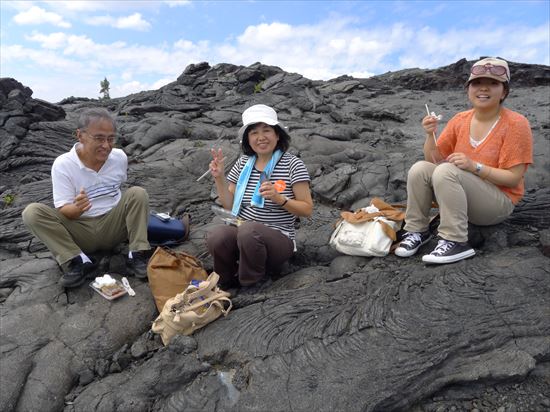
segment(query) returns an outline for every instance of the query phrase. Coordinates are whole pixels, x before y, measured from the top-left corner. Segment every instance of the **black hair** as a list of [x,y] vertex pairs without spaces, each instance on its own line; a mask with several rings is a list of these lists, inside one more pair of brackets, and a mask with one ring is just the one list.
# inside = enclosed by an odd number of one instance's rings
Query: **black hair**
[[505,94],[503,98],[501,100],[501,105],[508,96],[510,91],[510,89],[509,82],[507,81],[508,82],[503,82],[503,85]]
[[[290,137],[286,131],[278,125],[274,125],[276,126],[271,126],[279,138],[276,146],[275,150],[279,149],[283,152],[285,152],[289,149],[290,145]],[[251,147],[248,140],[248,135],[250,131],[257,123],[248,126],[244,131],[242,140],[241,145],[242,150],[245,155],[250,156],[255,155],[255,153]]]

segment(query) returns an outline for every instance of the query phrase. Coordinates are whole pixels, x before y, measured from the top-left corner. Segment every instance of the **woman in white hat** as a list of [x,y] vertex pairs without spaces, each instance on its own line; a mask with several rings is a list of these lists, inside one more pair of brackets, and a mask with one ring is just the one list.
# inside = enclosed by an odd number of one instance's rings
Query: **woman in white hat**
[[501,222],[508,217],[524,194],[524,175],[532,159],[532,136],[529,123],[524,116],[503,107],[502,103],[509,93],[510,71],[506,61],[496,58],[486,58],[474,63],[466,87],[472,109],[457,114],[448,123],[436,141],[435,137],[438,121],[437,116],[429,115],[423,118],[422,125],[426,133],[424,148],[424,160],[413,165],[408,173],[407,186],[408,195],[404,238],[395,252],[397,256],[408,257],[413,255],[432,237],[429,228],[429,211],[433,200],[438,201],[440,212],[440,224],[438,228],[439,243],[431,253],[423,256],[422,260],[427,263],[438,264],[455,262],[472,256],[476,253],[468,244],[468,221],[478,225],[493,225]]
[[225,225],[216,228],[208,234],[207,243],[208,249],[214,260],[214,269],[220,276],[222,284],[226,287],[241,285],[249,286],[261,280],[269,272],[276,272],[284,262],[292,256],[295,250],[295,223],[297,215],[307,217],[312,214],[313,204],[310,189],[310,177],[302,160],[287,152],[290,142],[290,137],[277,117],[275,110],[262,104],[249,107],[242,113],[243,125],[239,131],[239,135],[244,155],[239,158],[226,177],[224,173],[224,161],[221,149],[213,150],[210,168],[222,206],[242,222],[239,226]]

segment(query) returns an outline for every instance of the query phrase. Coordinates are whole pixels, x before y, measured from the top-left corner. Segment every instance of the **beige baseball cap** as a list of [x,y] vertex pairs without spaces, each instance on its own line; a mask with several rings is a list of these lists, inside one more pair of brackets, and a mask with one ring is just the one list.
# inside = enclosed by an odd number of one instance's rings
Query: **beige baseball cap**
[[467,83],[477,78],[489,78],[494,79],[501,82],[510,82],[510,71],[507,62],[501,59],[490,57],[489,58],[485,58],[475,63],[474,64],[471,69],[469,78]]

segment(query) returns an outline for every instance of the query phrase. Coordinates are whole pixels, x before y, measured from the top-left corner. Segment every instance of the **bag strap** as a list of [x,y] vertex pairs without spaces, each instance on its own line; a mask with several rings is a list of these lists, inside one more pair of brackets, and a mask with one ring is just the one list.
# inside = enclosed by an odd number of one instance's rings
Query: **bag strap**
[[218,287],[211,289],[198,289],[193,292],[189,292],[188,293],[189,289],[187,289],[183,292],[177,295],[177,298],[172,307],[183,307],[186,305],[190,305],[190,302],[201,302],[210,301],[210,298],[215,297],[217,293],[222,293],[225,297],[225,293],[230,296],[228,292],[221,291]]
[[[222,296],[217,300],[211,303],[220,307],[221,310],[224,316],[228,316],[227,315],[232,308],[232,301],[227,297]],[[224,307],[223,303],[221,303],[221,301],[228,302],[229,304],[227,308]]]
[[397,208],[385,202],[381,199],[377,197],[373,197],[370,204],[379,210],[373,213],[369,213],[362,209],[360,209],[354,212],[342,212],[341,217],[348,222],[353,224],[376,220],[379,217],[383,217],[389,220],[398,221],[402,221],[405,217],[405,213],[397,209],[402,207],[396,204]]
[[[183,317],[185,320],[190,322],[194,325],[199,321],[206,318],[210,321],[214,320],[209,318],[213,308],[217,308],[225,318],[232,308],[232,303],[227,297],[222,297],[217,300],[213,301],[204,312],[200,313],[193,310],[177,312],[173,318],[174,319],[175,329],[179,329],[179,323]],[[230,303],[226,309],[222,301],[226,301]]]
[[368,213],[362,210],[355,212],[342,212],[341,215],[343,219],[350,223],[354,224],[366,222],[375,220],[381,217],[398,222],[404,220],[405,216],[405,212],[395,211],[381,211],[372,213]]
[[192,304],[187,306],[184,304],[181,308],[173,307],[176,305],[172,305],[172,310],[178,311],[182,312],[193,311],[198,308],[211,302],[218,300],[226,300],[230,301],[227,296],[228,292],[221,292],[214,294],[208,297],[203,300],[199,300]]
[[157,242],[153,241],[149,241],[150,244],[154,246],[164,247],[175,246],[176,246],[181,243],[181,242],[174,240],[166,240],[168,241]]
[[184,236],[176,241],[177,243],[181,243],[185,241],[189,237],[190,229],[190,215],[186,213],[182,216],[181,220],[183,224],[184,228]]
[[204,286],[200,286],[197,290],[193,292],[189,292],[186,296],[188,299],[190,301],[199,297],[202,296],[211,294],[215,287],[216,287],[219,280],[219,276],[216,272],[212,272],[208,277],[206,281],[201,281],[201,283],[206,282],[208,283]]
[[394,242],[397,238],[396,231],[386,222],[385,222],[383,218],[377,218],[373,221],[380,223],[382,227],[383,232]]
[[161,248],[169,254],[178,259],[183,260],[199,269],[203,269],[204,268],[201,261],[196,257],[192,255],[182,251],[176,251],[165,246],[161,246]]

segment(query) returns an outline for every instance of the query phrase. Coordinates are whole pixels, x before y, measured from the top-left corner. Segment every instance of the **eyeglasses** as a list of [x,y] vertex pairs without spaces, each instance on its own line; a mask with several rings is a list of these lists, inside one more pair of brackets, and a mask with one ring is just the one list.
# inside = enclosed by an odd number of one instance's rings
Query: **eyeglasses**
[[83,132],[90,136],[94,142],[94,143],[99,144],[109,143],[111,146],[116,140],[116,135],[105,135],[99,134],[93,135],[88,132],[84,130]]
[[496,66],[489,63],[488,63],[484,65],[482,65],[472,66],[471,70],[471,74],[476,75],[481,75],[486,73],[489,72],[494,75],[498,76],[502,76],[505,75],[507,80],[508,78],[506,68],[502,66]]

